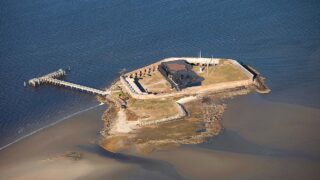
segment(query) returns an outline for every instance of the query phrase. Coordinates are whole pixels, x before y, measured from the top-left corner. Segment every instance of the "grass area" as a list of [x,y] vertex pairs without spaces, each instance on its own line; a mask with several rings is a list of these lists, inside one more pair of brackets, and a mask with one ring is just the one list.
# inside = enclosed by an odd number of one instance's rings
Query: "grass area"
[[137,138],[141,140],[139,141],[145,140],[149,140],[168,139],[178,139],[182,137],[184,138],[189,136],[193,136],[198,134],[197,131],[200,127],[201,129],[201,124],[197,123],[197,122],[201,120],[198,118],[194,118],[197,116],[202,117],[202,111],[201,106],[197,100],[196,102],[187,103],[185,107],[186,107],[191,114],[191,116],[182,120],[178,121],[175,121],[158,125],[156,126],[158,127],[144,127],[138,135]]
[[157,72],[151,74],[151,76],[146,76],[139,80],[139,83],[143,86],[146,91],[156,93],[166,93],[176,91],[173,89],[171,89],[171,87],[169,83],[167,81],[162,75],[159,71],[155,71]]
[[143,83],[145,85],[151,85],[165,79],[159,71],[157,71],[153,73],[149,76],[148,75],[144,77],[144,78],[140,80],[140,83]]
[[199,70],[200,67],[199,66],[195,66],[193,67],[193,71],[197,73],[197,74],[205,79],[202,81],[202,85],[208,85],[218,83],[226,82],[231,81],[235,81],[248,79],[248,78],[243,72],[233,65],[227,62],[223,62],[225,63],[220,64],[217,66],[209,66],[209,71],[207,74],[207,69],[205,68],[204,72],[200,73]]
[[141,128],[137,134],[136,132],[136,140],[138,143],[142,143],[147,142],[151,140],[163,140],[168,139],[179,140],[198,135],[202,132],[198,130],[201,130],[205,128],[205,124],[202,122],[203,114],[202,103],[199,101],[193,101],[186,104],[185,105],[185,106],[190,114],[190,116],[185,118],[181,120],[160,124],[156,126],[149,126]]
[[197,130],[199,126],[198,124],[191,121],[185,120],[178,120],[180,121],[175,121],[161,124],[156,126],[143,127],[142,129],[139,129],[139,132],[135,134],[137,135],[135,137],[137,142],[140,143],[149,142],[147,141],[153,140],[178,139],[185,138],[191,136],[197,135]]
[[[210,99],[206,101],[202,99],[200,100],[192,101],[185,104],[186,108],[190,114],[190,116],[174,121],[155,125],[145,126],[137,129],[129,135],[113,135],[105,139],[101,144],[101,146],[110,151],[114,152],[118,152],[122,150],[134,149],[141,153],[147,153],[156,150],[170,149],[177,146],[181,143],[191,143],[191,144],[204,142],[207,137],[219,134],[222,128],[219,122],[220,121],[206,122],[203,115],[207,110],[203,106],[211,103]],[[141,100],[133,102],[131,101],[137,109],[154,113],[155,109],[166,106],[167,107],[163,113],[168,113],[169,109],[174,109],[169,103],[173,103],[173,100],[169,99],[170,100],[162,100],[157,104],[153,101],[145,101]],[[216,109],[210,109],[216,116]]]
[[173,116],[180,112],[173,100],[168,98],[169,99],[159,100],[161,99],[149,100],[129,99],[128,104],[128,111],[129,109],[131,116],[135,116],[131,114],[133,113],[141,118],[143,118],[147,120],[164,118]]

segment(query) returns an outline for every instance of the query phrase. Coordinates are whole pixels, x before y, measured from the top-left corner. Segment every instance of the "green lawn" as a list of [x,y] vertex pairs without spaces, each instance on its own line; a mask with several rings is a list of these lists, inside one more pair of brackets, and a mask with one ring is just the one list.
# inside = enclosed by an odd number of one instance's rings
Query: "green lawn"
[[205,72],[199,73],[199,66],[195,66],[193,67],[193,71],[197,73],[197,74],[205,79],[202,81],[202,85],[208,85],[218,83],[233,81],[244,80],[249,78],[243,73],[243,72],[233,65],[229,63],[223,63],[225,64],[220,64],[216,66],[209,67],[209,71],[208,73],[206,67],[204,71]]

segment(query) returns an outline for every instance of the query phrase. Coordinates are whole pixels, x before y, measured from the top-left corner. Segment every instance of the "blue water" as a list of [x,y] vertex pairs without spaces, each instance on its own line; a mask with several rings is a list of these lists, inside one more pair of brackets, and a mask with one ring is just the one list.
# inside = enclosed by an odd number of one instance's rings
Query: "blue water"
[[253,66],[266,76],[268,85],[273,89],[272,93],[262,97],[269,100],[284,102],[320,108],[320,5],[319,1],[280,0],[270,1],[178,1],[160,0],[154,1],[90,0],[74,0],[70,1],[62,0],[34,0],[30,1],[0,0],[0,7],[0,147],[5,145],[21,137],[71,114],[93,106],[97,104],[93,96],[51,87],[42,87],[35,89],[23,86],[23,82],[29,79],[55,70],[62,67],[71,67],[71,71],[66,80],[98,88],[102,88],[109,85],[115,79],[122,68],[133,69],[166,57],[175,56],[196,56],[201,49],[203,56],[223,57],[236,59]]

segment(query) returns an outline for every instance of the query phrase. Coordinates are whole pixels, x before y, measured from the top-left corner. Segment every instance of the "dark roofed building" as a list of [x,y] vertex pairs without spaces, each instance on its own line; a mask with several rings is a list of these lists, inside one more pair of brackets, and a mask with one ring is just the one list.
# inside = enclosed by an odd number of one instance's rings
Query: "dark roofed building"
[[174,73],[180,71],[188,71],[188,68],[186,64],[166,64],[167,68],[168,71],[173,74]]
[[164,77],[170,82],[171,86],[175,88],[176,90],[180,90],[187,87],[201,85],[201,80],[202,82],[203,78],[199,77],[196,73],[192,71],[192,65],[188,63],[184,60],[174,60],[176,61],[162,62],[159,66],[159,70]]

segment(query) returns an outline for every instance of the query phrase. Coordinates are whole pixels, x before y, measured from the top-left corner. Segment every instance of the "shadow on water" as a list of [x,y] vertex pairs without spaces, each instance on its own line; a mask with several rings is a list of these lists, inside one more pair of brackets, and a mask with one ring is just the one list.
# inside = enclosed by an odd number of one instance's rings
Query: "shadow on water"
[[[155,173],[157,175],[171,179],[186,179],[180,175],[176,170],[174,166],[166,162],[162,161],[149,159],[132,155],[125,154],[119,153],[113,153],[108,151],[97,145],[91,146],[93,145],[79,145],[78,147],[83,150],[90,153],[93,153],[105,158],[113,159],[122,163],[138,165],[144,170],[143,177],[148,176],[148,173],[153,173],[149,175],[151,175]],[[135,179],[135,174],[129,176],[134,179]],[[142,174],[137,174],[141,179]]]
[[216,137],[211,138],[205,143],[196,146],[208,149],[227,152],[233,153],[237,153],[253,155],[264,156],[288,158],[303,158],[311,160],[320,160],[320,157],[315,155],[307,154],[299,151],[291,150],[278,149],[260,145],[249,141],[244,138],[235,131],[229,130],[225,130],[222,134]]

